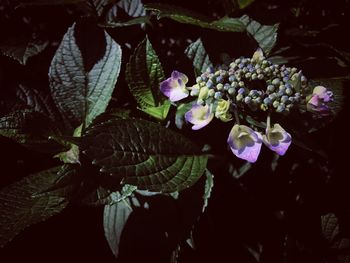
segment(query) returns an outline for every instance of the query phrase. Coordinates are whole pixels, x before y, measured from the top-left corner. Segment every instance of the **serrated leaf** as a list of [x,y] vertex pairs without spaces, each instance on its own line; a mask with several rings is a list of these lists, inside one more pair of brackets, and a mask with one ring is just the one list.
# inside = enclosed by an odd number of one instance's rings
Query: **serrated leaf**
[[89,72],[85,72],[83,58],[75,39],[75,24],[68,29],[51,63],[49,74],[50,84],[52,96],[58,108],[63,115],[66,115],[72,126],[76,127],[83,123],[88,126],[95,117],[104,112],[108,104],[115,86],[120,69],[121,59],[121,47],[104,31],[106,43],[105,52],[103,56],[92,68]]
[[59,177],[58,172],[61,168],[60,167],[56,167],[27,177],[13,184],[0,190],[0,247],[3,247],[6,243],[10,241],[25,228],[31,225],[45,220],[56,214],[60,213],[67,205],[68,203],[67,199],[56,191],[35,197],[33,195],[39,192],[45,191],[53,185]]
[[339,231],[339,224],[338,219],[335,214],[331,213],[321,216],[322,233],[328,244],[329,253],[334,255],[339,260],[336,262],[344,263],[348,263],[350,260],[350,255],[345,251],[349,251],[350,247],[350,239],[348,238],[342,237]]
[[104,209],[103,222],[105,236],[110,248],[115,256],[118,257],[119,251],[119,245],[123,230],[128,219],[133,210],[132,206],[138,207],[139,205],[138,201],[134,198],[127,198],[122,201],[115,203],[111,205],[106,205]]
[[27,61],[30,57],[34,56],[42,52],[47,46],[49,42],[48,41],[34,40],[26,40],[26,41],[19,43],[15,43],[1,44],[0,46],[0,50],[1,50],[3,54],[16,60],[22,65],[26,65]]
[[156,12],[158,19],[165,17],[181,23],[189,24],[219,31],[230,32],[244,32],[245,28],[244,24],[237,18],[224,17],[218,20],[214,20],[214,21],[210,18],[183,8],[166,4],[151,3],[145,5],[146,10],[148,10]]
[[91,127],[87,129],[86,133],[78,143],[81,150],[92,160],[95,165],[101,167],[101,172],[107,173],[116,178],[118,184],[121,179],[123,183],[134,185],[139,189],[160,192],[171,192],[180,191],[191,186],[201,177],[205,170],[208,157],[200,153],[200,149],[185,137],[171,130],[152,122],[138,119],[112,119],[101,123],[94,123]]
[[256,21],[255,21],[248,16],[246,15],[245,15],[240,18],[240,20],[245,26],[247,31],[257,42],[259,46],[264,52],[265,55],[268,55],[272,49],[275,45],[277,40],[277,36],[278,24],[272,25],[273,26],[267,25],[262,25]]
[[104,9],[109,6],[109,4],[114,2],[114,0],[91,0],[90,3],[92,4],[96,11],[96,13],[99,17],[103,13]]
[[117,6],[123,9],[128,15],[132,17],[136,17],[145,16],[146,12],[146,11],[141,1],[142,0],[120,0],[117,4]]
[[160,94],[160,83],[165,77],[160,61],[147,37],[137,46],[134,53],[130,58],[129,62],[126,69],[126,77],[128,84],[130,90],[137,102],[141,110],[160,120],[164,120],[166,117],[170,107],[170,103]]
[[21,111],[16,111],[6,116],[0,118],[0,135],[7,137],[29,148],[45,152],[56,152],[62,149],[62,147],[49,139],[50,136],[56,134],[60,134],[59,130],[55,127],[51,120],[44,115],[40,113],[29,110],[23,110]]
[[196,76],[197,76],[204,72],[208,67],[212,67],[213,65],[210,60],[209,56],[206,51],[202,41],[199,37],[195,42],[192,43],[186,48],[185,53],[187,57],[191,60],[194,67]]

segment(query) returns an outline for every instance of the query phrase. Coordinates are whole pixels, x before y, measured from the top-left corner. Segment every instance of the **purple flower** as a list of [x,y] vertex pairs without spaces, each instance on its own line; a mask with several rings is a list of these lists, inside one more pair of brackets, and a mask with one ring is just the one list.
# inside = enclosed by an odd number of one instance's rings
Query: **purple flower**
[[314,112],[317,112],[321,114],[326,115],[328,114],[330,109],[329,108],[329,107],[325,104],[333,100],[333,93],[322,86],[316,86],[314,89],[312,94],[307,103],[307,110]]
[[262,143],[262,137],[260,133],[254,131],[250,128],[244,125],[235,124],[231,130],[227,141],[234,155],[249,162],[254,163],[257,159],[260,152],[261,147]]
[[168,97],[170,101],[175,102],[187,97],[189,95],[189,91],[186,88],[186,84],[188,81],[188,77],[184,74],[177,71],[173,71],[171,75],[171,77],[160,83],[160,89],[163,94]]
[[213,118],[214,117],[214,113],[212,112],[212,108],[207,105],[203,106],[199,104],[194,104],[191,109],[187,112],[185,114],[185,118],[187,122],[189,122],[194,125],[192,126],[192,130],[197,130],[202,128],[208,124]]
[[268,123],[268,127],[266,129],[266,135],[263,135],[263,141],[266,146],[270,149],[275,152],[279,155],[284,155],[288,149],[291,143],[292,139],[291,140],[291,135],[287,132],[278,124],[274,124],[272,129]]

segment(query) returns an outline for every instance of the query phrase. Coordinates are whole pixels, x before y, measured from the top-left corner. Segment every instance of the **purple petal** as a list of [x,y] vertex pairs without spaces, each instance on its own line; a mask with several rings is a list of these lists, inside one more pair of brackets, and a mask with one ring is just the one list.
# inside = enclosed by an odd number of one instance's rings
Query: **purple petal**
[[179,84],[178,80],[172,78],[168,78],[168,79],[160,83],[160,89],[163,94],[169,98],[169,100],[175,102],[187,97],[189,94],[188,90],[186,90],[184,86],[179,85]]
[[[262,143],[262,136],[258,133],[254,132],[253,130],[248,127],[242,125],[240,126],[236,124],[232,129],[229,136],[227,141],[233,154],[240,158],[252,163],[256,162],[260,152]],[[243,144],[238,141],[245,139],[245,141]],[[249,139],[243,138],[249,135]]]
[[178,71],[174,70],[171,75],[171,78],[176,79],[177,79],[181,80],[183,84],[186,84],[188,81],[188,77],[184,74]]
[[198,104],[194,104],[191,109],[187,112],[185,113],[185,117],[186,121],[195,125],[191,127],[193,130],[197,130],[202,128],[208,124],[209,124],[212,119],[213,119],[214,115],[208,105],[203,106]]
[[291,135],[282,128],[279,124],[275,124],[273,128],[270,130],[268,129],[266,130],[266,134],[274,132],[279,132],[282,136],[282,137],[276,144],[268,140],[269,136],[264,135],[263,137],[263,141],[266,146],[271,150],[277,153],[278,155],[283,156],[286,152],[288,149],[290,145],[292,140]]

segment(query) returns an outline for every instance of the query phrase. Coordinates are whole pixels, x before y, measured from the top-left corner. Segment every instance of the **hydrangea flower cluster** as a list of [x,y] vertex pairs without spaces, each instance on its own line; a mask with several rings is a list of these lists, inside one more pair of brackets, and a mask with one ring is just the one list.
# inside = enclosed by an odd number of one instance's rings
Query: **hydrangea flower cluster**
[[[271,112],[288,114],[293,107],[302,106],[310,111],[324,115],[329,112],[328,102],[332,101],[333,93],[323,86],[316,86],[312,92],[305,76],[298,69],[274,64],[265,58],[262,50],[258,49],[251,58],[238,58],[228,65],[221,65],[216,70],[210,66],[201,76],[197,77],[195,86],[186,87],[188,79],[186,75],[177,71],[173,71],[172,76],[160,84],[160,91],[174,103],[189,96],[195,97],[195,102],[192,107],[185,115],[186,121],[193,124],[192,129],[198,130],[210,123],[214,116],[224,122],[235,120],[236,124],[232,128],[227,141],[233,153],[240,158],[252,162],[256,161],[263,143],[270,149],[280,155],[284,155],[291,143],[291,135],[287,132],[277,123],[271,126],[270,121]],[[238,111],[260,111],[267,112],[266,130],[263,134],[239,123]]]

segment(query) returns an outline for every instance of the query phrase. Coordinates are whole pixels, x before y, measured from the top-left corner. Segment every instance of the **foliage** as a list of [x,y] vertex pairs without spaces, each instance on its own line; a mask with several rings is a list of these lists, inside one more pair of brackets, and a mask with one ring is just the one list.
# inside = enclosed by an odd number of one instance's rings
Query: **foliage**
[[[347,158],[340,152],[349,147],[343,122],[347,119],[349,72],[349,43],[343,37],[347,27],[343,20],[348,14],[345,0],[334,5],[322,0],[316,7],[314,0],[277,3],[273,1],[235,0],[205,1],[200,5],[190,1],[92,0],[32,0],[8,1],[0,1],[0,132],[2,176],[0,186],[0,255],[27,233],[14,238],[28,227],[54,217],[42,225],[48,224],[86,206],[91,206],[95,214],[102,205],[105,243],[96,241],[100,247],[109,245],[111,259],[120,262],[190,262],[223,262],[227,260],[245,262],[349,262],[349,232],[348,182],[342,170],[347,167]],[[89,249],[85,249],[78,257],[90,259]],[[23,161],[24,173],[15,175]],[[91,227],[83,231],[92,237]],[[78,224],[91,220],[89,215]]]

